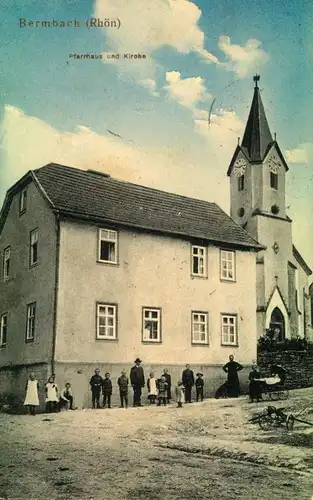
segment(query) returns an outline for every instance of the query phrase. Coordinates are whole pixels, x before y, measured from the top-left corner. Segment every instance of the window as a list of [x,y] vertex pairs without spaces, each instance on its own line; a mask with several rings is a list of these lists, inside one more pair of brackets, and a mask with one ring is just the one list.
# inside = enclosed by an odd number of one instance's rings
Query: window
[[117,232],[112,230],[100,229],[99,232],[99,251],[98,260],[102,262],[117,264]]
[[244,175],[243,175],[239,177],[238,180],[238,191],[243,191],[244,189],[244,184],[245,186],[244,179]]
[[274,173],[275,172],[270,172],[270,184],[271,188],[276,189],[277,191],[278,187],[278,174]]
[[34,303],[27,305],[27,315],[26,336],[26,342],[29,342],[34,340],[35,334],[35,329],[36,309],[36,305],[37,304]]
[[117,340],[117,306],[112,304],[97,304],[97,330],[96,335],[97,339]]
[[143,323],[142,327],[143,333],[143,339],[142,337],[143,342],[161,342],[161,310],[156,308],[143,308]]
[[192,312],[192,343],[197,344],[208,344],[208,313],[200,312]]
[[27,199],[27,190],[25,189],[20,193],[19,202],[19,214],[21,214],[25,212],[26,211]]
[[6,346],[7,342],[7,334],[8,318],[7,314],[3,314],[1,317],[0,322],[0,347],[2,347]]
[[192,273],[193,275],[205,277],[206,275],[206,248],[204,247],[196,246],[192,246]]
[[7,247],[4,251],[3,264],[3,277],[4,281],[8,280],[10,277],[10,271],[11,253],[11,247]]
[[237,345],[237,316],[235,315],[226,314],[222,314],[222,345]]
[[235,279],[235,252],[233,251],[229,251],[221,250],[220,253],[220,280],[234,281]]
[[30,233],[30,266],[37,264],[38,260],[38,230],[36,229]]

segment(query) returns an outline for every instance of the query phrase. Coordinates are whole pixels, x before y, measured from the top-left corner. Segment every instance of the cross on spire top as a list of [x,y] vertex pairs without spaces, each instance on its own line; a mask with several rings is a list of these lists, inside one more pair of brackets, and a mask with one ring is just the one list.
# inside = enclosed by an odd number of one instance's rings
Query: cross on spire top
[[255,88],[258,88],[258,82],[260,79],[260,75],[256,74],[253,78],[253,80],[255,83]]

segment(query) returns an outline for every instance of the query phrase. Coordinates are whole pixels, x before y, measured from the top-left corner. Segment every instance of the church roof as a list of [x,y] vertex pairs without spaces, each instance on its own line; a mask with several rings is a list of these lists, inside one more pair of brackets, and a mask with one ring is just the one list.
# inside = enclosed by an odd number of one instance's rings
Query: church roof
[[57,164],[51,163],[27,174],[8,191],[4,205],[0,215],[0,233],[1,231],[13,197],[21,187],[21,183],[34,181],[38,188],[53,210],[62,216],[99,223],[118,224],[125,227],[131,227],[153,232],[179,236],[213,242],[220,245],[224,244],[243,249],[257,251],[265,248],[261,245],[236,223],[216,204],[154,189],[115,179],[106,174],[89,170],[82,170]]
[[255,84],[254,93],[249,115],[241,145],[242,150],[244,150],[250,161],[263,161],[266,155],[274,141],[271,134],[267,120],[258,85],[259,76],[258,75],[254,78]]

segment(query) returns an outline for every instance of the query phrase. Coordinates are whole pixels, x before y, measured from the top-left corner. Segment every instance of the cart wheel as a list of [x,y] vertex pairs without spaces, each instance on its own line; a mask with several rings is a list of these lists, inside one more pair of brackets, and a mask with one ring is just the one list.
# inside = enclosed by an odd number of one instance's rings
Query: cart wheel
[[288,415],[286,422],[286,427],[288,431],[292,431],[294,427],[294,422],[295,420],[292,414]]
[[269,430],[272,425],[273,425],[274,421],[273,417],[269,415],[260,415],[259,418],[258,423],[259,421],[259,427],[260,425],[261,429],[266,431]]

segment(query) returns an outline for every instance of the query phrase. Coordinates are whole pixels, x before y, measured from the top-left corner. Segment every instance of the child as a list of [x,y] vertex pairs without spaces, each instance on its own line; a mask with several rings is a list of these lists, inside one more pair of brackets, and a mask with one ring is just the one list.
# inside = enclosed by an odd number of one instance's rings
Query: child
[[202,373],[198,373],[196,374],[197,378],[195,383],[196,389],[196,400],[198,403],[199,399],[200,397],[202,402],[203,400],[204,382],[202,376],[203,378],[203,374]]
[[126,371],[122,369],[121,375],[118,379],[117,383],[119,388],[120,396],[121,408],[123,408],[124,407],[124,403],[125,401],[125,408],[129,407],[128,406],[128,387],[129,381],[126,375]]
[[38,382],[35,377],[35,375],[33,372],[29,374],[29,378],[26,384],[26,385],[25,389],[26,393],[24,404],[24,406],[28,406],[29,414],[31,415],[35,415],[36,413],[36,406],[39,406],[39,398],[38,396],[39,386]]
[[59,407],[60,411],[62,408],[66,408],[67,409],[69,402],[69,409],[72,410],[73,410],[73,396],[72,392],[71,385],[68,381],[60,395]]
[[147,381],[148,395],[148,397],[150,404],[155,404],[156,399],[158,395],[157,385],[157,381],[155,377],[154,378],[154,373],[150,373],[150,376]]
[[177,385],[175,389],[176,398],[177,404],[177,408],[181,408],[183,403],[185,402],[185,395],[184,397],[185,389],[182,381],[178,381]]
[[158,384],[158,406],[162,405],[161,404],[162,401],[164,406],[165,406],[167,401],[167,387],[168,385],[164,376],[163,376],[159,379]]
[[108,404],[108,408],[111,408],[111,403],[112,387],[112,383],[110,379],[110,373],[105,373],[105,377],[102,384],[103,402],[103,407],[107,406],[106,405],[106,401]]
[[45,398],[46,406],[46,411],[49,412],[57,411],[59,398],[58,397],[58,387],[54,380],[54,376],[50,376],[47,383],[45,386],[46,400]]
[[97,367],[94,371],[94,375],[91,377],[90,382],[91,389],[92,395],[92,404],[93,410],[95,407],[100,408],[100,399],[101,389],[103,381],[103,379],[100,375],[100,371]]

